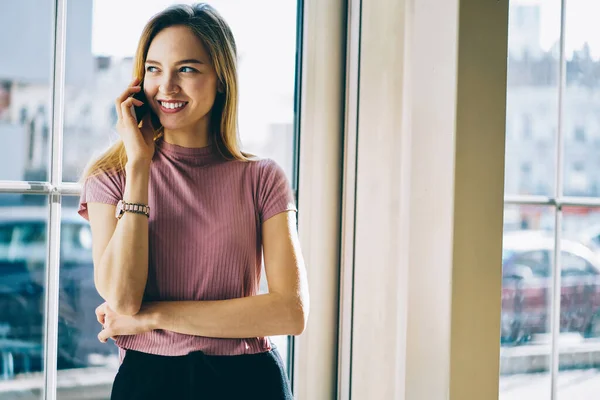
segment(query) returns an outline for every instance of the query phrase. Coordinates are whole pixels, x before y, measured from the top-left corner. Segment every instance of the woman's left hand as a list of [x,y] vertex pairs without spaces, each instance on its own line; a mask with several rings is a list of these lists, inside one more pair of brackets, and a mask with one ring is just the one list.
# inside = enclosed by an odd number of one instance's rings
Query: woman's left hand
[[96,308],[95,312],[99,323],[103,326],[103,330],[98,335],[98,339],[105,344],[109,338],[115,339],[118,335],[134,335],[150,331],[154,329],[153,319],[150,311],[148,305],[143,305],[139,312],[133,316],[128,316],[120,315],[113,311],[106,302]]

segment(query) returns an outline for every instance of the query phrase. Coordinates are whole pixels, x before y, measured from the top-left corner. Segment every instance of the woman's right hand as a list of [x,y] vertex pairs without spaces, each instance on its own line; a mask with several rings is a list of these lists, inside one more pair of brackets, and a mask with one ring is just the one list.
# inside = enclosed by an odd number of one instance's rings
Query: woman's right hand
[[149,113],[145,115],[141,128],[138,128],[138,122],[132,112],[132,106],[140,106],[144,103],[130,96],[142,90],[137,78],[132,81],[130,86],[116,99],[115,105],[118,117],[116,128],[117,131],[123,141],[126,151],[129,164],[147,163],[149,165],[155,152],[154,135],[154,131],[150,122]]

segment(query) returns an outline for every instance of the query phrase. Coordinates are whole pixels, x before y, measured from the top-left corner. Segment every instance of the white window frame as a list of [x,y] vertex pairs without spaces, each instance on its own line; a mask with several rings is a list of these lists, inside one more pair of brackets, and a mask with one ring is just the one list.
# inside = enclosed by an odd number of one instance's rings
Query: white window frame
[[62,196],[71,195],[76,195],[80,192],[77,184],[62,183],[63,148],[62,144],[63,134],[66,30],[66,14],[67,0],[55,0],[53,4],[52,27],[52,46],[50,88],[50,116],[51,120],[50,143],[51,162],[48,182],[26,182],[0,181],[0,193],[13,193],[41,195],[47,195],[49,200],[47,234],[45,283],[44,328],[44,371],[42,392],[44,400],[55,400],[57,387],[56,381],[57,373],[58,317],[58,306],[60,251],[61,202]]

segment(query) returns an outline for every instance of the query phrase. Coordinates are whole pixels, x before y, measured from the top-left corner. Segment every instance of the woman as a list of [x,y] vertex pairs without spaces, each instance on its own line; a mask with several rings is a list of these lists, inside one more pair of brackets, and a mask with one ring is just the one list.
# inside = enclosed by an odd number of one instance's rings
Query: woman
[[[305,271],[296,231],[296,210],[291,188],[281,168],[271,160],[256,158],[241,152],[237,135],[237,94],[236,47],[229,26],[213,8],[205,4],[173,6],[154,16],[144,29],[135,58],[133,83],[116,99],[120,140],[89,167],[84,175],[79,213],[90,221],[93,237],[94,278],[97,289],[106,302],[95,311],[103,328],[98,337],[102,343],[113,337],[123,359],[113,386],[111,399],[292,399],[280,356],[266,337],[274,335],[298,335],[304,330],[308,314],[308,296]],[[263,255],[269,293],[257,296]]]

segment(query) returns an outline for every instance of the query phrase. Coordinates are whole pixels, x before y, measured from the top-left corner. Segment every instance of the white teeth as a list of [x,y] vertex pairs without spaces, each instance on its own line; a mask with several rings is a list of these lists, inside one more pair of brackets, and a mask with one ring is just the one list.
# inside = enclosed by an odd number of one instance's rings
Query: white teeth
[[186,104],[183,102],[175,103],[171,103],[161,102],[160,103],[164,108],[171,109],[175,109],[183,107]]

